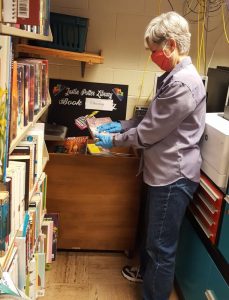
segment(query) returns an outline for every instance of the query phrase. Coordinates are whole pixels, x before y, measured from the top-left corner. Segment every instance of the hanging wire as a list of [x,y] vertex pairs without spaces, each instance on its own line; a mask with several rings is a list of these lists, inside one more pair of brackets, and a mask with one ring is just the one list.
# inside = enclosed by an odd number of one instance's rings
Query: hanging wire
[[229,40],[226,29],[225,19],[223,5],[222,6],[222,15],[223,25],[225,37],[228,44],[229,44]]
[[172,10],[174,10],[173,6],[170,0],[168,0],[169,3]]
[[[226,29],[228,22],[228,16],[224,10],[224,7],[226,4],[225,0],[184,0],[183,7],[183,16],[191,23],[197,25],[197,68],[199,72],[203,63],[204,69],[204,73],[206,73],[208,65],[209,66],[215,51],[215,46],[214,48],[209,63],[206,62],[207,55],[208,37],[208,33],[218,30],[223,28],[223,31],[220,35],[221,37],[223,32],[227,43],[229,43],[229,36]],[[219,38],[216,41],[218,42]]]
[[138,105],[140,101],[143,87],[144,83],[144,82],[146,71],[150,61],[151,55],[149,54],[148,58],[145,64],[142,76],[140,87],[139,96],[137,100],[136,105]]

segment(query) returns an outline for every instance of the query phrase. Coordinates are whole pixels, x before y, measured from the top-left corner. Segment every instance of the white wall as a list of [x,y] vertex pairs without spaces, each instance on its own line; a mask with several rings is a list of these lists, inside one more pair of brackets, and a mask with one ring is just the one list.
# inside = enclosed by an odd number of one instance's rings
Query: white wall
[[[161,12],[171,11],[171,8],[168,1],[164,0],[159,1],[147,0],[58,0],[51,0],[51,11],[89,18],[89,24],[86,47],[86,51],[92,53],[97,53],[101,50],[104,57],[104,64],[95,65],[91,66],[87,64],[84,78],[81,77],[80,63],[78,62],[50,58],[50,78],[54,78],[94,82],[125,84],[129,86],[127,113],[126,118],[131,117],[136,103],[140,104],[144,104],[152,92],[155,72],[161,71],[150,61],[146,64],[150,53],[144,49],[143,37],[145,29],[150,20]],[[214,67],[218,65],[224,65],[229,66],[229,47],[223,34],[222,15],[218,13],[214,18],[211,18],[211,25],[218,25],[217,29],[208,34],[207,60],[206,65],[208,64],[215,46],[214,55],[209,67]],[[192,41],[192,45],[190,54],[196,64],[197,42],[197,25],[191,23]],[[183,1],[177,0],[171,0],[172,5],[177,12],[183,14]],[[142,83],[143,82],[140,102],[138,101]],[[228,21],[229,14],[225,12],[225,17]],[[189,18],[196,18],[195,15],[188,15]],[[204,73],[203,63],[200,73]],[[226,27],[229,35],[229,26]],[[158,3],[161,3],[160,8]]]

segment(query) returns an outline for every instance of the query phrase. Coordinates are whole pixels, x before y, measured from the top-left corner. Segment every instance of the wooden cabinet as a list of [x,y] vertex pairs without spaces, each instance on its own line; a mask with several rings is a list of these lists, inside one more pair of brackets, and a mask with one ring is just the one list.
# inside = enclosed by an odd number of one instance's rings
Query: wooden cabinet
[[48,212],[56,212],[60,213],[60,227],[58,241],[58,248],[67,249],[117,250],[131,251],[134,247],[138,221],[141,185],[141,177],[137,175],[139,163],[139,158],[135,155],[128,157],[118,157],[120,156],[107,157],[88,155],[74,155],[53,153],[49,153],[50,159],[46,167],[46,171],[48,176],[47,207]]

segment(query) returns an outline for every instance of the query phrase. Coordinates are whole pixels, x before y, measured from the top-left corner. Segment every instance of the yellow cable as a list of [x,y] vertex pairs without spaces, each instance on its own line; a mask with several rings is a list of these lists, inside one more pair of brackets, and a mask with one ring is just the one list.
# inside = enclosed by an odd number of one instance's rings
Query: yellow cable
[[226,40],[229,45],[229,40],[226,29],[225,18],[224,14],[223,3],[221,7],[222,7],[222,16],[223,24],[224,32],[226,39]]
[[141,82],[140,90],[138,99],[136,104],[137,106],[140,100],[143,86],[144,82],[145,73],[148,66],[150,60],[151,54],[149,54],[147,61],[144,68]]
[[[200,13],[200,9],[199,11],[198,16],[198,39],[199,37],[198,44],[198,51],[197,64],[197,68],[200,73],[201,69],[201,59],[203,55],[203,57],[204,65],[206,60],[205,53],[204,35],[205,30],[204,28],[205,24],[206,14],[207,0],[202,0],[205,2],[204,5],[203,19],[201,33],[200,30],[200,21],[199,17]],[[200,8],[200,4],[199,7]]]
[[150,93],[149,94],[149,95],[146,100],[145,103],[146,106],[149,101],[151,97],[151,95],[154,89],[154,87],[153,87]]
[[161,0],[159,0],[158,3],[158,16],[160,14],[161,8]]
[[205,54],[205,43],[204,38],[205,26],[206,14],[207,0],[205,0],[204,7],[204,17],[202,25],[202,31],[201,44],[203,59],[204,65],[205,63],[205,59],[206,61]]
[[198,20],[197,35],[197,69],[199,72],[200,67],[199,66],[200,57],[199,59],[200,53],[200,4],[198,4]]

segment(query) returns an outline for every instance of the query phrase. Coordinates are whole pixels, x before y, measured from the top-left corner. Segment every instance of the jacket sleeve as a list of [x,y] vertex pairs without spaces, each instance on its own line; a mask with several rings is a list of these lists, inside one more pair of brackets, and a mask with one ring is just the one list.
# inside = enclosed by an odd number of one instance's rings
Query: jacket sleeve
[[195,110],[196,103],[188,86],[178,81],[172,83],[167,85],[165,88],[151,104],[145,116],[138,126],[130,129],[124,133],[115,135],[114,140],[114,146],[128,146],[132,145],[138,148],[149,148],[154,144],[159,142],[171,133],[175,129],[176,129],[187,116]]

